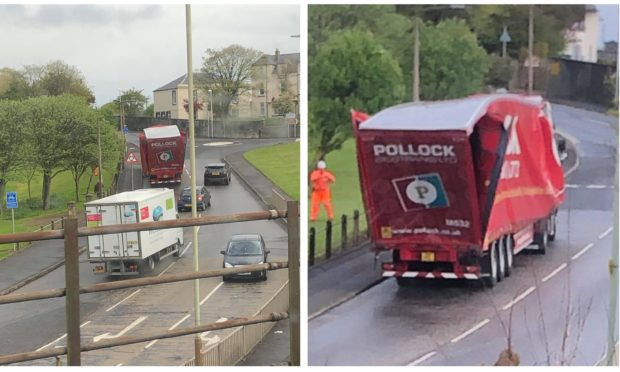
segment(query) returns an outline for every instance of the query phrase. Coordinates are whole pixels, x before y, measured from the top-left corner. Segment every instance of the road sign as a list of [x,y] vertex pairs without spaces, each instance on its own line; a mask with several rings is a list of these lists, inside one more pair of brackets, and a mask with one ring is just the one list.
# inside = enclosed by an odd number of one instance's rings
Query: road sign
[[7,209],[13,209],[18,208],[17,192],[6,192],[6,205]]
[[129,152],[126,161],[128,163],[135,163],[137,162],[137,158],[135,156],[133,152]]
[[127,134],[129,130],[128,131],[128,126],[125,125],[124,128],[124,133]]
[[505,43],[511,42],[511,38],[507,30],[507,28],[505,25],[504,28],[499,40],[500,42]]

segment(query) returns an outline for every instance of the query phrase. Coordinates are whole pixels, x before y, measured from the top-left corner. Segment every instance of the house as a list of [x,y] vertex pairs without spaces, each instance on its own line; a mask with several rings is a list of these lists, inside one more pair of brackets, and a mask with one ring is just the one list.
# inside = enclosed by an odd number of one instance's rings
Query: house
[[604,49],[598,51],[598,57],[599,61],[610,64],[614,65],[617,63],[618,55],[618,42],[614,41],[608,41],[604,43]]
[[[278,104],[274,105],[281,98],[288,97],[292,103],[290,111],[298,113],[299,90],[299,67],[300,53],[282,54],[276,48],[275,55],[264,54],[253,65],[252,77],[250,82],[251,89],[241,94],[231,102],[229,115],[235,117],[263,117],[282,116],[287,113],[277,111]],[[188,120],[189,116],[184,107],[184,100],[188,100],[188,89],[187,74],[184,75],[170,82],[155,90],[153,100],[155,118]],[[209,93],[198,88],[197,81],[204,80],[203,73],[194,72],[194,95],[199,101],[204,103],[204,109],[197,112],[197,120],[207,120],[209,116]]]
[[585,11],[584,20],[575,23],[568,29],[565,32],[566,47],[562,54],[570,59],[579,61],[596,63],[598,59],[598,44],[600,28],[600,18],[595,5],[585,5]]

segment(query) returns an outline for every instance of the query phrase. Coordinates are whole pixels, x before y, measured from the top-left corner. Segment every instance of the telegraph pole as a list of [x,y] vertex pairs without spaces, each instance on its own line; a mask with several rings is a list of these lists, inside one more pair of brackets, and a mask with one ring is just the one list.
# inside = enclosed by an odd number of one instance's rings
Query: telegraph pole
[[417,14],[414,17],[414,50],[413,73],[413,81],[412,90],[413,102],[417,102],[420,100],[419,93],[419,43],[420,45],[419,36],[419,18]]
[[529,12],[528,48],[528,57],[529,61],[528,68],[528,94],[531,95],[533,94],[533,41],[534,35],[533,37],[534,29],[534,14],[533,16],[534,5],[530,5]]
[[[610,297],[608,327],[608,341],[606,366],[613,366],[615,350],[615,346],[618,341],[617,329],[618,305],[618,265],[619,255],[618,251],[619,243],[619,236],[618,225],[613,226],[613,237],[611,249],[611,257],[609,261],[610,283]],[[614,224],[618,224],[619,213],[618,191],[614,192]],[[618,155],[616,155],[615,186],[615,190],[618,190]]]

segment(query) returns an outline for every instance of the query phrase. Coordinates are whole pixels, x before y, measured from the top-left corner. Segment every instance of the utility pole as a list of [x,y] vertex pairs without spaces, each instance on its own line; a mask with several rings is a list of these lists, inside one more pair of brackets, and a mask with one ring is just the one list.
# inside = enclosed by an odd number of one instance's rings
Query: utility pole
[[101,199],[103,191],[103,186],[102,171],[103,173],[102,164],[102,160],[101,139],[100,129],[101,125],[101,121],[98,121],[97,131],[98,147],[98,164],[99,168],[98,175],[98,180],[99,184],[98,193],[97,197]]
[[[610,284],[610,297],[608,327],[607,358],[606,365],[613,367],[615,350],[615,346],[618,341],[617,329],[618,305],[618,264],[619,254],[618,249],[620,241],[619,238],[618,224],[613,227],[613,237],[611,249],[611,259],[609,260]],[[619,216],[619,209],[618,192],[614,192],[614,224],[617,224]],[[618,180],[618,156],[616,153],[615,190],[618,190],[619,185]]]
[[534,5],[530,5],[529,12],[529,19],[528,42],[528,58],[529,62],[528,67],[528,94],[531,95],[533,94],[533,42],[534,34],[533,36],[534,30]]
[[417,12],[413,19],[414,23],[414,50],[413,73],[413,77],[412,90],[413,102],[417,102],[420,100],[419,93],[419,43],[419,18]]
[[[192,52],[191,17],[191,5],[186,4],[186,28],[187,50],[188,96],[190,143],[190,154],[192,209],[192,218],[197,218],[196,191],[196,172],[195,149],[195,133],[194,110]],[[201,321],[200,316],[200,304],[199,279],[194,279],[194,307],[195,325],[199,326]],[[198,226],[192,226],[193,240],[194,271],[199,272],[199,258],[198,239],[197,235],[198,231]],[[195,364],[199,366],[204,364],[202,356],[202,340],[199,334],[195,334]]]

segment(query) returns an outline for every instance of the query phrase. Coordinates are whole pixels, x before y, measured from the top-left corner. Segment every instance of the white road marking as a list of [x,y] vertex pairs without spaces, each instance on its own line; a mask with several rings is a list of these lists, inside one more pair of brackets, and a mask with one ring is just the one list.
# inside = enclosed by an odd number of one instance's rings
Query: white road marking
[[162,275],[172,267],[176,262],[172,262],[169,266],[164,269],[161,273],[156,276],[159,277]]
[[562,263],[559,267],[552,271],[549,275],[545,276],[542,280],[542,282],[545,282],[552,278],[555,275],[565,268],[567,267],[567,265],[566,263]]
[[515,298],[503,307],[503,310],[507,310],[523,299],[528,295],[532,293],[536,288],[535,286],[531,286],[525,291],[521,294]]
[[572,255],[572,260],[576,260],[577,259],[585,253],[591,248],[593,247],[593,243],[590,243],[583,248],[583,249],[573,256]]
[[[207,331],[205,332],[199,334],[199,335],[201,339],[205,342],[208,342],[208,340],[214,339],[212,338],[205,337],[212,331]],[[214,323],[219,323],[227,321],[228,319],[224,317],[220,318]],[[217,337],[216,335],[215,337]],[[219,337],[218,338],[219,340]]]
[[594,119],[585,119],[588,120],[590,122],[598,124],[603,124],[601,125],[609,126],[610,124],[608,122],[600,120]]
[[194,242],[189,242],[185,248],[179,255],[179,256],[183,256],[185,253],[193,243]]
[[604,189],[608,186],[604,185],[587,185],[586,188],[589,189]]
[[456,337],[451,340],[451,343],[455,343],[459,341],[468,336],[477,330],[481,328],[490,322],[491,321],[487,318],[476,325],[467,331]]
[[[192,315],[190,313],[183,317],[183,318],[168,329],[169,330],[173,330],[177,327],[184,321]],[[149,348],[156,343],[159,339],[157,339],[152,341],[144,347],[144,349],[148,349]]]
[[206,143],[202,145],[204,146],[225,146],[232,145],[235,143],[231,142],[212,142],[210,143]]
[[604,232],[598,236],[599,239],[603,239],[604,238],[610,233],[613,231],[613,227],[608,228],[605,232]]
[[208,338],[202,338],[204,345],[202,346],[206,347],[217,343],[220,341],[220,337],[216,335],[215,336]]
[[565,188],[567,188],[576,189],[581,187],[581,185],[567,184],[565,184]]
[[120,363],[115,366],[118,367],[119,367],[123,365],[123,363]]
[[137,290],[133,292],[122,300],[114,305],[107,309],[106,312],[108,312],[112,310],[118,306],[122,303],[130,298],[142,290],[140,289]]
[[135,327],[148,318],[147,316],[141,316],[132,323],[126,327],[118,333],[114,335],[110,335],[110,333],[109,332],[95,337],[93,339],[94,342],[97,342],[102,339],[109,339],[116,338],[120,337]]
[[[43,346],[36,350],[36,351],[40,351],[46,348],[63,339],[68,335],[66,333],[64,334],[55,340]],[[85,326],[90,323],[92,322],[90,321],[88,321],[79,326],[81,328]]]
[[200,305],[203,305],[217,290],[218,289],[224,284],[224,282],[220,282],[204,299],[200,302]]
[[419,358],[412,362],[407,365],[410,366],[414,366],[418,365],[434,356],[437,353],[434,351],[432,351]]

